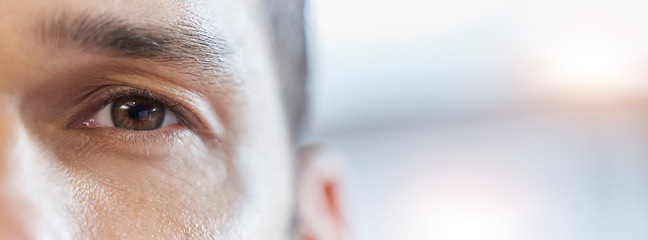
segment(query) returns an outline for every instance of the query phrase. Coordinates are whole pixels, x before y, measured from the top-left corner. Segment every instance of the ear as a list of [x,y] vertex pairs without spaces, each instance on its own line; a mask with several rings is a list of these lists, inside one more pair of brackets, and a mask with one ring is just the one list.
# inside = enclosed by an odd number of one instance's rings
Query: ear
[[300,157],[297,187],[298,193],[298,226],[297,232],[298,239],[307,240],[339,240],[344,238],[346,228],[340,201],[341,176],[342,170],[339,157],[321,146],[310,145],[300,149]]

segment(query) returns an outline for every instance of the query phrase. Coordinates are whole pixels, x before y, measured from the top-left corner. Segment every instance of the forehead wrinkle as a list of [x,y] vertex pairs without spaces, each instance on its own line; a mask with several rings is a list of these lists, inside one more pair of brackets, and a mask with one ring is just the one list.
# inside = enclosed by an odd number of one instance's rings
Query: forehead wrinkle
[[113,15],[95,15],[86,13],[77,15],[71,14],[60,14],[53,17],[43,19],[37,26],[36,30],[43,42],[58,49],[74,49],[92,53],[106,54],[110,56],[138,59],[149,59],[163,64],[195,77],[231,77],[231,63],[227,61],[232,55],[231,49],[223,38],[202,28],[200,24],[189,20],[181,20],[173,24],[156,26],[132,24]]

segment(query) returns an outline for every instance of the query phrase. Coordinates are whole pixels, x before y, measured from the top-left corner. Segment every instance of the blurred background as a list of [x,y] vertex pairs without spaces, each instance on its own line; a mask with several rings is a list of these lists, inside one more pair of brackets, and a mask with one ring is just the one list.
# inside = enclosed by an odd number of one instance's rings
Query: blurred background
[[308,7],[311,65],[312,123],[309,141],[323,142],[344,159],[347,167],[346,206],[352,239],[365,240],[397,239],[416,240],[559,240],[648,239],[648,1],[596,1],[548,0],[542,1],[474,0],[311,0]]

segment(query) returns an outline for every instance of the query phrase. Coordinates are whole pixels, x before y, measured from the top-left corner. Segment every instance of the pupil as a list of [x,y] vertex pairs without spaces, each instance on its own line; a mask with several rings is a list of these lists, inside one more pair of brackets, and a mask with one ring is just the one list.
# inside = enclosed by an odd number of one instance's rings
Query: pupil
[[153,115],[157,110],[155,107],[139,104],[132,102],[132,104],[126,106],[124,106],[128,108],[128,114],[132,119],[137,120],[150,120],[154,116]]

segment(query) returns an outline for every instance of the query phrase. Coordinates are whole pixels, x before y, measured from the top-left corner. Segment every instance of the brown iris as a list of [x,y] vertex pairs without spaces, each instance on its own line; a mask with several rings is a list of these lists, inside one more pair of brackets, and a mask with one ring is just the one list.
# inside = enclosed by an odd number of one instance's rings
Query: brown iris
[[111,110],[111,117],[115,127],[131,130],[153,130],[159,128],[163,122],[165,114],[165,110],[163,104],[150,98],[135,96],[125,96],[119,98],[114,101]]

